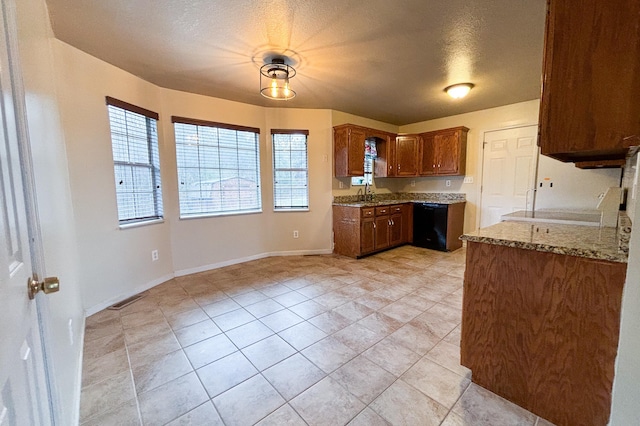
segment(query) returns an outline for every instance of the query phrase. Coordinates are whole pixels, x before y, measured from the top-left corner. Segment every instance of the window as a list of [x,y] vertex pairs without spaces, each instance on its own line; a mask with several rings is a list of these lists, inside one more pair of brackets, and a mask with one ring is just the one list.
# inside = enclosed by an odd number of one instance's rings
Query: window
[[197,120],[174,116],[171,121],[174,122],[179,190],[180,217],[188,217],[219,214],[229,214],[261,211],[260,175],[259,160],[259,129]]
[[279,130],[273,129],[272,133],[274,184],[274,210],[293,210],[308,209],[309,205],[308,198],[308,175],[307,142],[308,130]]
[[158,147],[157,126],[158,114],[110,97],[106,97],[110,123],[118,213],[118,217],[120,225],[160,219],[163,217],[160,171]]

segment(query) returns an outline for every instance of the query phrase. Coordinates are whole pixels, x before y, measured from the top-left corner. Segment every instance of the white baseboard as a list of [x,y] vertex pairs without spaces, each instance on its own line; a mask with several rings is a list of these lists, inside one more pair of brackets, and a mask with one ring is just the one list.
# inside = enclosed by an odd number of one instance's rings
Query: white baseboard
[[112,298],[88,308],[85,312],[85,316],[87,317],[92,315],[103,310],[112,305],[158,285],[171,279],[176,275],[173,274],[167,274],[137,287],[128,292]]
[[319,249],[317,250],[312,250],[290,251],[284,251],[274,252],[268,253],[269,257],[282,256],[296,256],[319,255],[324,255],[333,253],[331,249]]
[[333,250],[327,249],[320,249],[316,250],[306,250],[290,251],[268,252],[241,258],[233,259],[212,264],[191,268],[179,270],[174,273],[176,277],[188,275],[220,268],[226,266],[228,266],[269,257],[282,256],[295,256],[312,255],[331,254]]
[[73,422],[70,424],[76,425],[80,425],[80,407],[82,384],[82,376],[84,356],[84,348],[86,315],[85,313],[85,317],[82,317],[82,323],[80,329],[81,330],[78,343],[80,348],[79,355],[79,362],[77,366],[78,372],[77,370],[76,379],[75,390],[76,396],[74,399],[73,416],[74,414]]
[[256,260],[264,258],[269,257],[268,253],[260,254],[234,259],[229,260],[201,266],[193,268],[184,269],[175,271],[175,276],[178,277],[211,270],[240,263]]

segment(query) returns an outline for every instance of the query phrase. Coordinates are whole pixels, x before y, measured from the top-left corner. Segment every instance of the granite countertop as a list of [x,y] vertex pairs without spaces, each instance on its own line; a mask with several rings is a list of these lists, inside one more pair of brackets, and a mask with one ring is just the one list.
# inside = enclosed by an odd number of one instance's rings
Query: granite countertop
[[585,211],[541,210],[535,211],[518,211],[500,216],[502,221],[514,221],[556,223],[571,225],[596,226],[600,226],[601,213],[598,211],[583,210]]
[[357,195],[339,196],[334,197],[333,205],[337,206],[358,207],[372,207],[406,203],[426,203],[449,204],[462,203],[466,202],[466,195],[463,193],[401,193],[377,194],[374,201],[360,201]]
[[365,202],[361,201],[357,202],[343,202],[339,203],[335,202],[332,204],[336,206],[359,207],[373,207],[391,205],[407,203],[427,203],[444,204],[448,204],[465,203],[467,200],[454,200],[446,199],[444,200],[389,200],[371,201]]
[[531,250],[624,263],[628,262],[628,255],[619,249],[617,229],[586,226],[544,223],[506,222],[501,223],[461,236],[462,240],[512,247]]

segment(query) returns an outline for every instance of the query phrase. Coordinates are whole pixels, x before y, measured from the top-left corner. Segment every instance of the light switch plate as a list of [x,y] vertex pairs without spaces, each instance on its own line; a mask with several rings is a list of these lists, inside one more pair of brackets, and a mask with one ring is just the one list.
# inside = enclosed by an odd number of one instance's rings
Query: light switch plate
[[473,176],[465,176],[463,183],[468,184],[472,184],[473,182]]

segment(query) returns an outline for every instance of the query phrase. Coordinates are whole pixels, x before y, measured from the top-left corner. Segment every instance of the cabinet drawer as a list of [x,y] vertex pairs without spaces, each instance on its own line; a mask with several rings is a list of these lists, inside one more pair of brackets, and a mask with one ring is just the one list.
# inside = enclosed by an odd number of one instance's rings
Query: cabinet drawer
[[403,211],[403,206],[401,205],[395,205],[390,207],[390,210],[392,214],[397,213],[402,213]]
[[363,208],[362,207],[361,212],[362,217],[373,217],[374,215],[374,208]]
[[389,206],[385,206],[383,207],[377,207],[375,208],[375,212],[376,216],[383,215],[385,215],[389,213]]

